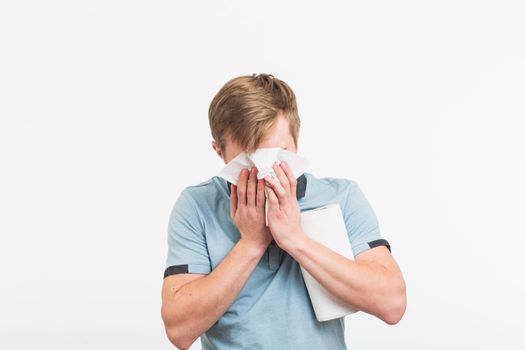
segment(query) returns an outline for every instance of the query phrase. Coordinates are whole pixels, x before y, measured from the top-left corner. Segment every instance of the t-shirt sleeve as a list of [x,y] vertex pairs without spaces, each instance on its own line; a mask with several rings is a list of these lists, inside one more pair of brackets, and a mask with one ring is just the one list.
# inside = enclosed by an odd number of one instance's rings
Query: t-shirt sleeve
[[194,199],[185,188],[180,194],[173,207],[169,218],[167,243],[168,245],[168,252],[164,274],[164,278],[170,275],[180,273],[193,273],[208,274],[211,270],[211,264],[207,248],[204,226]]
[[347,231],[352,249],[354,257],[364,251],[380,245],[384,245],[391,251],[388,241],[382,238],[378,222],[376,215],[367,199],[356,181],[348,180],[350,183],[346,194],[342,204],[343,214]]

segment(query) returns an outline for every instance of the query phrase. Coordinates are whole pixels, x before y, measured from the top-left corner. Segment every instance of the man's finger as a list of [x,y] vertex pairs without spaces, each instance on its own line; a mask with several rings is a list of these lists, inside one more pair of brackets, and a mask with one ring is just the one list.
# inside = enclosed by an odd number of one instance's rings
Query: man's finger
[[267,199],[269,202],[269,207],[274,207],[278,209],[279,209],[279,200],[272,188],[268,186],[265,187],[265,191],[267,198]]
[[232,218],[234,217],[237,209],[237,189],[235,185],[231,183],[230,188],[231,192],[230,197],[230,214]]
[[274,162],[273,166],[272,166],[282,187],[288,192],[290,190],[290,186],[289,181],[285,173],[279,164],[275,164]]
[[256,202],[256,197],[257,175],[257,169],[256,167],[252,167],[250,171],[247,189],[247,205],[250,206],[254,206],[255,208]]
[[259,179],[258,181],[257,188],[257,197],[256,206],[259,208],[264,207],[265,197],[264,189],[265,187],[265,183],[263,179]]
[[294,197],[296,196],[296,190],[297,180],[296,180],[292,171],[288,164],[284,161],[283,160],[280,164],[280,165],[287,177],[290,184],[290,189]]
[[283,204],[287,202],[287,193],[286,191],[280,184],[277,180],[273,178],[269,175],[266,175],[264,179],[270,184],[273,191],[276,195],[279,201]]
[[249,173],[248,169],[244,168],[245,169],[242,169],[240,174],[237,186],[237,190],[238,206],[246,206],[247,203],[246,198],[246,190],[248,177],[248,173]]

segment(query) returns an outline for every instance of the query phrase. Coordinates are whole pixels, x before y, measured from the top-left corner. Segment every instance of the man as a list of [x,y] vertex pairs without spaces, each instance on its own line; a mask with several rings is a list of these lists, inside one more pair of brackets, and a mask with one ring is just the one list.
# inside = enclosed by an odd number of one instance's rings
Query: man
[[[273,165],[279,182],[268,176],[257,181],[257,169],[243,169],[236,186],[217,176],[199,184],[187,187],[182,191],[173,208],[168,225],[168,254],[162,290],[162,317],[169,340],[180,349],[187,349],[200,336],[202,349],[346,349],[344,317],[322,322],[317,321],[301,274],[300,264],[331,293],[351,307],[368,313],[392,325],[400,320],[406,309],[406,288],[402,274],[390,251],[390,244],[381,237],[376,216],[356,182],[348,179],[318,178],[307,172],[296,180],[287,164]],[[209,121],[213,138],[212,147],[226,164],[242,151],[250,153],[258,148],[279,147],[297,153],[300,122],[294,93],[286,83],[268,74],[236,77],[226,83],[213,99],[209,111]],[[355,259],[349,259],[308,238],[300,227],[300,212],[334,202],[340,203]],[[269,203],[267,228],[264,210],[266,199]]]

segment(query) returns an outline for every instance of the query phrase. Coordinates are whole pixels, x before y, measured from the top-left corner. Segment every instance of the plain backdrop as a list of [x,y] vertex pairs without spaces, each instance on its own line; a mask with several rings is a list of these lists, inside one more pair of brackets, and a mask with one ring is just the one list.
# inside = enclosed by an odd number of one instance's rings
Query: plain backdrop
[[[407,284],[408,305],[403,319],[393,327],[364,312],[346,317],[346,339],[349,349],[523,349],[525,345],[523,326],[525,285],[523,269],[525,199],[525,41],[524,6],[518,1],[411,1],[350,2],[236,1],[1,1],[0,15],[0,349],[171,349],[160,315],[162,277],[167,251],[167,222],[172,207],[182,188],[210,179],[225,165],[212,149],[207,111],[211,100],[225,82],[239,75],[267,72],[287,82],[296,93],[302,125],[298,152],[310,160],[313,175],[348,178],[357,181],[378,216],[383,237],[388,239]],[[191,349],[201,349],[198,340]]]

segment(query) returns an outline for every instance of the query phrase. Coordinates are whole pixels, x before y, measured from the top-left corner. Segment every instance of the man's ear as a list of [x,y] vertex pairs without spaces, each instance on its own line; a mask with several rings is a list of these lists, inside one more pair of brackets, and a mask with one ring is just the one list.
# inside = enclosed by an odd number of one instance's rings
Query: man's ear
[[212,140],[212,147],[221,159],[223,159],[224,162],[224,155],[220,148],[214,140]]

